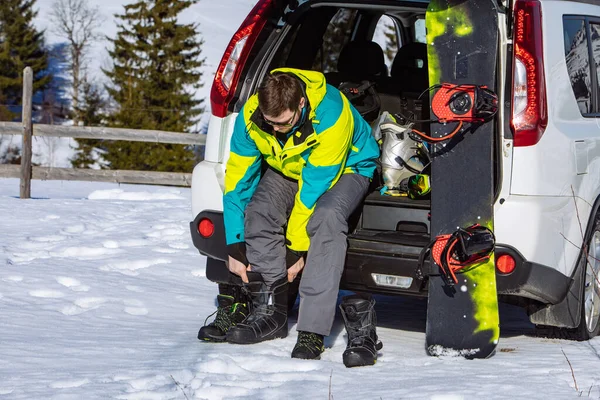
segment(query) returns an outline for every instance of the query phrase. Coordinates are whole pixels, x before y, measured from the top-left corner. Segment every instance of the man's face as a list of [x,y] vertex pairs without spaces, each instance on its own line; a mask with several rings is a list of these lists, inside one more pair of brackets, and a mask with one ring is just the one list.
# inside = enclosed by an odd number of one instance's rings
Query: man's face
[[271,125],[276,132],[287,133],[291,131],[293,127],[297,124],[300,118],[302,113],[302,109],[305,103],[304,98],[302,98],[299,105],[296,109],[292,110],[288,109],[283,112],[277,116],[271,116],[263,115],[264,119],[267,124]]

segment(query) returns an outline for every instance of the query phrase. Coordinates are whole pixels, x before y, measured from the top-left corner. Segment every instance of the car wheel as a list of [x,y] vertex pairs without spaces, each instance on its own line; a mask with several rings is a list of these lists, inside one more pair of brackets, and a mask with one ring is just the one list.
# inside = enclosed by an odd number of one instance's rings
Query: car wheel
[[551,326],[541,325],[536,326],[536,336],[582,341],[590,340],[600,333],[600,213],[598,213],[594,221],[593,229],[587,240],[587,246],[586,250],[587,260],[582,260],[579,262],[584,263],[585,273],[583,277],[584,281],[581,296],[581,316],[579,325],[575,328],[560,328]]
[[588,243],[588,252],[587,263],[585,273],[585,280],[583,297],[582,316],[579,328],[582,337],[578,340],[588,340],[598,335],[600,328],[600,222],[597,217],[595,223],[594,230]]

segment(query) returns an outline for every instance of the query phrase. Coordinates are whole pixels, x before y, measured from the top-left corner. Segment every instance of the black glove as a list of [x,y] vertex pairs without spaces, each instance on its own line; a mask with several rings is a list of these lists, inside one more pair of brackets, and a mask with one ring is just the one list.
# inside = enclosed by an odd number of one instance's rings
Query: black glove
[[292,250],[288,247],[286,247],[286,268],[290,268],[291,267],[302,258],[306,259],[306,253],[308,252],[302,251],[296,251]]
[[229,256],[242,263],[247,267],[249,263],[246,257],[246,247],[245,242],[239,242],[227,245],[227,251]]

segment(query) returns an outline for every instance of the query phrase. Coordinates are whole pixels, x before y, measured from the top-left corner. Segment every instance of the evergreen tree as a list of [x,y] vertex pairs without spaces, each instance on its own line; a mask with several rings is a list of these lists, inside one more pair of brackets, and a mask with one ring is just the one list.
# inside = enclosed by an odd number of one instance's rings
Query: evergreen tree
[[10,111],[6,105],[7,104],[7,100],[5,95],[3,95],[0,91],[0,121],[10,121],[15,118],[15,114]]
[[26,66],[30,66],[34,72],[33,87],[34,93],[45,88],[51,82],[51,75],[46,71],[48,64],[48,54],[44,48],[43,33],[36,30],[32,22],[38,13],[33,8],[37,0],[0,0],[0,92],[5,95],[9,104],[21,104],[23,71]]
[[337,70],[337,61],[343,47],[347,44],[348,36],[347,32],[351,29],[357,14],[356,10],[340,9],[333,17],[323,37],[323,42],[320,51],[313,64],[312,69],[324,72],[329,72]]
[[[109,52],[114,64],[112,70],[104,71],[112,83],[106,89],[118,105],[118,111],[109,117],[110,126],[140,129],[148,129],[181,132],[189,131],[198,121],[199,115],[203,112],[202,101],[194,99],[194,91],[201,87],[199,69],[205,60],[200,59],[202,41],[197,36],[197,24],[177,24],[177,16],[193,4],[196,0],[141,0],[126,6],[124,14],[115,15],[119,20],[119,31],[115,39],[109,39],[113,44],[113,49]],[[139,142],[117,142],[107,143],[105,158],[113,169],[133,169],[190,172],[195,163],[194,152],[184,145],[154,144]]]
[[[106,103],[98,87],[84,79],[82,85],[82,97],[78,107],[75,111],[78,116],[78,120],[85,126],[102,126],[104,122],[105,117],[103,113]],[[96,163],[99,153],[104,153],[105,141],[98,139],[75,139],[78,145],[75,158],[70,161],[74,168],[87,168]]]
[[386,39],[386,45],[384,51],[385,56],[390,64],[393,62],[395,56],[398,51],[398,43],[397,36],[396,27],[394,23],[390,21],[386,26],[384,31],[384,35]]

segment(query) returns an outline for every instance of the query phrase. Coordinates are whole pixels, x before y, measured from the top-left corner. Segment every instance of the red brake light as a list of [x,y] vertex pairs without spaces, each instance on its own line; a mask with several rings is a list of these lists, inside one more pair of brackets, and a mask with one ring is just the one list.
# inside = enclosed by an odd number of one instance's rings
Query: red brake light
[[513,60],[513,94],[511,124],[514,137],[514,146],[531,146],[539,142],[547,124],[547,109],[543,59],[541,7],[539,0],[517,0],[514,7]]
[[198,231],[200,235],[204,238],[208,238],[212,236],[214,232],[214,225],[213,223],[210,219],[204,218],[202,219],[201,219],[198,225]]
[[508,274],[514,271],[516,264],[515,259],[511,256],[507,254],[502,255],[497,258],[496,262],[496,267],[499,272],[504,274]]
[[218,117],[226,117],[228,106],[232,99],[242,70],[250,52],[258,36],[265,24],[267,20],[266,16],[273,4],[273,0],[260,0],[251,11],[232,38],[229,43],[221,60],[213,82],[210,94],[212,114]]

